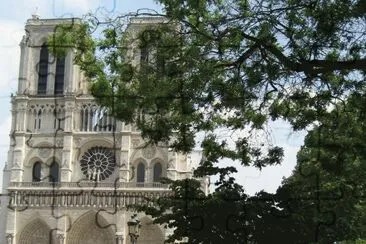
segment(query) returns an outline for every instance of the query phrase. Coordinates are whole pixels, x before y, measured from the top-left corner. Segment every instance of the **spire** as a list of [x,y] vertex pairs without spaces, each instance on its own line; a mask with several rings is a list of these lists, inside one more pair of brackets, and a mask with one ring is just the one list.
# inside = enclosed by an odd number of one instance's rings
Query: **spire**
[[41,17],[40,16],[38,13],[38,8],[37,6],[33,14],[32,15],[32,19],[37,20]]

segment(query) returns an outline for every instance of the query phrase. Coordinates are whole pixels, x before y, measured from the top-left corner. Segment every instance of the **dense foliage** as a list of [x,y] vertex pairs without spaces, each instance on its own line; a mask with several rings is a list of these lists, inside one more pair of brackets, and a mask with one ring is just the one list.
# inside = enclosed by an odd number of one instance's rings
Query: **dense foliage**
[[[157,203],[158,208],[143,209],[153,215],[158,223],[167,223],[175,229],[172,239],[188,237],[191,243],[262,243],[275,242],[288,243],[329,242],[338,240],[353,240],[364,235],[363,194],[364,182],[354,183],[364,178],[365,166],[364,152],[365,76],[366,65],[365,52],[366,35],[365,5],[363,0],[253,0],[160,0],[165,14],[139,12],[136,16],[162,16],[160,23],[141,27],[137,33],[126,27],[130,16],[120,16],[104,25],[92,16],[71,25],[59,26],[50,41],[56,55],[62,55],[70,46],[75,49],[74,59],[90,82],[90,90],[100,104],[109,108],[115,117],[127,123],[135,123],[147,139],[181,152],[190,152],[196,143],[196,135],[200,133],[204,135],[201,145],[205,159],[195,172],[196,176],[219,175],[215,192],[205,197],[194,180],[170,182],[176,198],[164,198]],[[264,129],[269,120],[287,120],[295,130],[311,129],[298,156],[298,164],[293,176],[286,179],[276,194],[260,193],[249,198],[230,175],[237,168],[219,166],[222,159],[231,159],[244,166],[253,165],[259,168],[280,163],[283,156],[283,149],[269,144],[265,147],[253,142],[251,132]],[[102,38],[93,38],[92,32],[97,28],[103,28]],[[228,131],[226,135],[218,135],[217,131],[224,128]],[[180,201],[187,194],[195,201]],[[143,49],[146,55],[141,59]],[[200,227],[196,230],[197,220]]]

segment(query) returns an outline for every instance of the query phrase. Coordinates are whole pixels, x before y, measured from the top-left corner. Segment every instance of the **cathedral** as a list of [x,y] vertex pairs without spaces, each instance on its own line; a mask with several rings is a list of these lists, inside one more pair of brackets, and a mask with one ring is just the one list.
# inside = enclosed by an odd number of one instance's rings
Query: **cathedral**
[[[21,49],[18,88],[16,93],[11,97],[12,117],[8,158],[3,173],[3,196],[1,200],[0,243],[15,244],[110,244],[114,243],[121,244],[131,243],[129,225],[134,221],[139,223],[140,229],[137,243],[161,244],[172,230],[154,224],[149,216],[126,209],[126,205],[142,203],[147,199],[163,197],[170,194],[169,187],[159,182],[160,176],[176,180],[192,177],[193,170],[199,163],[201,156],[199,152],[193,152],[189,154],[179,154],[166,147],[147,145],[134,125],[125,124],[110,116],[108,109],[98,106],[88,91],[88,84],[78,66],[73,63],[73,51],[68,52],[64,58],[53,57],[47,44],[48,37],[59,23],[70,23],[76,19],[42,19],[35,15],[26,22],[25,29],[26,33],[20,43]],[[127,28],[136,32],[144,26],[161,21],[157,18],[136,18],[131,19]],[[136,63],[147,54],[137,50],[132,60]],[[202,180],[202,189],[207,193],[207,181]]]

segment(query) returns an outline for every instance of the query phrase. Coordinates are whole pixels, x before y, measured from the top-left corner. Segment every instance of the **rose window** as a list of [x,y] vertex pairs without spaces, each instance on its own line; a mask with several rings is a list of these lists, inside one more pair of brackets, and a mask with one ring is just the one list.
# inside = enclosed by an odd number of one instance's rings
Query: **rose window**
[[113,152],[111,149],[102,147],[93,147],[86,152],[82,157],[80,161],[82,173],[90,180],[96,181],[100,181],[105,179],[109,177],[113,172],[115,168],[116,163],[115,162],[115,157]]

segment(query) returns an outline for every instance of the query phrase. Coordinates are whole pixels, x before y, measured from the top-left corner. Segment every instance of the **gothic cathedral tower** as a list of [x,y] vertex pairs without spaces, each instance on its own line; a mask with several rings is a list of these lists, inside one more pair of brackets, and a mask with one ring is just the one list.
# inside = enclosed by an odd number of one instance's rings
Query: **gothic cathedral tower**
[[[65,58],[54,58],[50,52],[47,43],[48,37],[54,30],[57,24],[75,24],[79,19],[40,19],[37,15],[27,21],[25,28],[26,33],[20,44],[21,50],[18,91],[12,98],[12,119],[8,160],[4,169],[1,214],[1,243],[16,244],[47,244],[51,243],[68,244],[129,243],[127,222],[133,214],[126,210],[126,205],[140,201],[144,196],[159,197],[169,193],[167,186],[157,182],[161,176],[173,179],[192,177],[192,170],[199,160],[199,155],[183,155],[172,152],[167,148],[151,146],[145,147],[139,132],[133,125],[126,125],[110,116],[107,109],[97,105],[87,89],[87,83],[79,69],[73,62],[73,52],[69,52]],[[142,225],[140,238],[138,243],[161,244],[168,233],[164,228],[152,224],[149,216],[139,215]],[[130,28],[153,23],[155,18],[136,18],[131,21]]]

